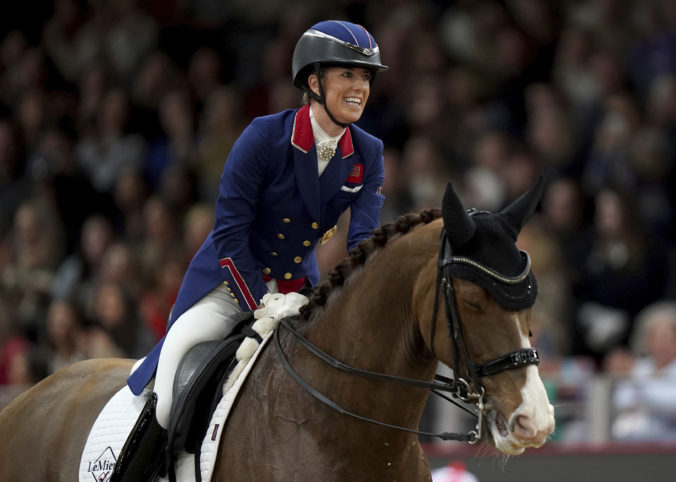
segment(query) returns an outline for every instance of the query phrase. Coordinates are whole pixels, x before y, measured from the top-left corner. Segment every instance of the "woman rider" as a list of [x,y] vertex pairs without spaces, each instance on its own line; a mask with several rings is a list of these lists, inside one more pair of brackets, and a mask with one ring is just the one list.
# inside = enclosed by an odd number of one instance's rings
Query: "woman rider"
[[[216,202],[214,227],[189,265],[170,316],[167,333],[150,354],[138,363],[127,382],[134,394],[140,395],[154,375],[155,415],[144,439],[161,439],[168,426],[174,376],[180,360],[191,347],[203,341],[225,338],[232,329],[234,314],[256,309],[267,292],[289,293],[314,286],[320,281],[314,249],[334,233],[339,216],[349,207],[351,211],[347,248],[351,250],[379,226],[379,217],[384,197],[379,191],[384,179],[383,142],[352,124],[361,118],[376,72],[389,68],[381,63],[379,49],[373,36],[362,26],[344,21],[329,20],[316,23],[302,35],[295,48],[292,63],[293,83],[304,92],[304,105],[300,108],[254,119],[246,128],[234,145],[225,163]],[[139,463],[146,468],[149,464],[147,460]]]

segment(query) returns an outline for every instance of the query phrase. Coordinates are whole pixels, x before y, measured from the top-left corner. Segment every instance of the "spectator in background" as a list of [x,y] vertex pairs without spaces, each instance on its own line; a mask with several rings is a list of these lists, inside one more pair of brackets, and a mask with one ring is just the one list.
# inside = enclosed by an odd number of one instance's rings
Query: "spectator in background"
[[12,233],[12,258],[9,264],[4,266],[0,278],[1,287],[12,295],[16,315],[21,324],[33,340],[42,340],[43,333],[39,321],[43,319],[49,300],[50,292],[55,270],[62,255],[63,244],[58,219],[46,205],[35,200],[31,200],[22,204],[16,212]]
[[395,220],[400,214],[411,212],[411,200],[408,188],[408,183],[407,174],[400,154],[397,149],[384,147],[384,167],[387,174],[382,187],[385,199],[381,213],[381,225]]
[[73,82],[80,76],[86,64],[92,56],[92,48],[95,48],[86,34],[84,27],[86,23],[87,15],[86,11],[78,0],[55,0],[52,17],[46,22],[43,31],[43,36],[46,53],[58,69],[61,75],[68,81]]
[[196,203],[189,209],[184,220],[183,232],[184,234],[183,244],[186,252],[186,261],[190,260],[196,253],[208,235],[212,228],[214,223],[214,209],[205,203]]
[[22,153],[23,145],[19,140],[15,126],[9,119],[0,119],[0,236],[5,235],[12,225],[15,211],[24,199],[28,196],[28,192],[31,186],[29,178],[25,176],[24,168],[25,159]]
[[23,388],[26,388],[38,382],[48,375],[46,359],[39,346],[18,335],[10,338],[0,347],[0,384],[12,385]]
[[48,203],[53,203],[64,230],[66,254],[75,252],[79,243],[83,224],[88,217],[98,212],[110,212],[110,203],[97,193],[89,179],[77,164],[74,153],[74,146],[77,141],[77,132],[70,118],[63,117],[48,124],[42,132],[37,148],[28,159],[28,172],[33,183],[35,194]]
[[473,146],[472,153],[472,164],[463,174],[464,184],[461,191],[464,198],[464,203],[477,209],[485,209],[497,212],[506,202],[506,187],[503,177],[505,166],[512,147],[509,137],[499,132],[493,131],[480,132]]
[[541,204],[541,218],[544,228],[559,245],[564,262],[561,266],[563,273],[569,280],[578,262],[576,258],[580,253],[575,247],[580,240],[586,225],[586,205],[580,184],[573,178],[567,176],[553,177],[546,187]]
[[629,162],[630,149],[633,139],[640,127],[641,123],[640,113],[636,101],[627,92],[609,97],[605,102],[603,114],[594,137],[594,141],[580,176],[585,193],[593,195],[607,185],[616,186],[623,191],[632,188],[632,177]]
[[48,370],[50,374],[63,367],[81,360],[85,359],[85,353],[81,352],[82,320],[75,305],[67,301],[56,299],[51,302],[47,311],[46,326],[48,345],[48,354],[47,358]]
[[160,99],[158,112],[161,129],[161,135],[156,138],[149,144],[147,157],[145,163],[144,170],[146,181],[151,189],[156,190],[159,186],[164,173],[169,167],[184,166],[189,166],[196,154],[196,131],[192,100],[189,96],[187,91],[180,89],[175,89],[168,92]]
[[538,299],[531,312],[531,327],[534,338],[531,345],[537,347],[542,359],[540,366],[541,373],[556,373],[562,360],[570,353],[572,327],[570,321],[574,307],[568,274],[564,267],[566,262],[561,246],[554,235],[547,229],[543,215],[538,214],[523,227],[516,242],[519,248],[528,252],[532,261],[532,269],[537,279],[538,287]]
[[82,70],[78,77],[77,85],[78,101],[78,106],[75,120],[80,138],[85,138],[94,137],[96,134],[99,113],[104,97],[111,87],[112,80],[110,76],[109,68],[103,59],[97,59],[88,63]]
[[525,95],[525,107],[528,118],[526,123],[524,136],[528,146],[533,153],[537,155],[541,163],[540,168],[549,172],[555,172],[573,174],[578,170],[574,160],[577,153],[578,145],[577,139],[578,135],[577,124],[571,121],[568,110],[564,105],[564,101],[555,87],[551,84],[537,83],[526,88]]
[[128,131],[130,108],[127,92],[120,88],[113,88],[107,92],[102,100],[100,109],[97,115],[95,130],[87,137],[80,140],[76,147],[76,154],[79,164],[92,181],[94,186],[100,193],[111,194],[117,178],[122,171],[127,168],[141,169],[144,162],[146,146],[143,138],[139,135]]
[[652,126],[661,130],[665,135],[667,142],[667,150],[666,154],[667,158],[672,160],[676,159],[676,73],[660,75],[654,79],[650,85],[649,97],[646,103],[646,121]]
[[137,254],[132,247],[131,243],[123,241],[118,238],[106,247],[102,255],[100,263],[96,266],[97,277],[98,283],[111,282],[117,283],[124,287],[132,297],[137,298],[141,293],[143,288],[148,281],[142,275],[142,266],[137,258]]
[[619,345],[626,345],[632,330],[631,321],[643,307],[663,297],[667,278],[667,263],[664,249],[645,228],[639,219],[635,217],[634,207],[629,199],[613,189],[605,188],[595,196],[594,224],[580,239],[574,249],[573,259],[579,261],[573,268],[573,291],[579,303],[574,337],[577,341],[574,350],[578,353],[588,354],[600,361],[606,352]]
[[128,167],[119,172],[115,182],[113,194],[113,199],[115,210],[115,228],[123,236],[126,241],[135,245],[142,240],[146,228],[145,226],[144,207],[150,195],[149,189],[139,169]]
[[91,305],[95,288],[98,281],[99,269],[104,260],[104,255],[115,239],[115,232],[110,222],[105,218],[99,215],[93,215],[86,220],[82,230],[79,250],[65,258],[56,269],[51,287],[51,295],[58,299],[73,299],[83,309],[88,310]]
[[158,267],[152,271],[153,278],[147,280],[146,286],[138,296],[140,316],[146,328],[152,332],[155,342],[159,341],[166,333],[167,324],[180,287],[186,264],[180,256],[170,256]]
[[101,329],[100,337],[108,339],[102,342],[102,346],[114,356],[126,358],[140,358],[154,346],[155,339],[149,327],[140,321],[137,301],[129,296],[123,286],[114,282],[105,282],[98,286],[95,293],[91,312],[88,317]]
[[180,235],[180,230],[183,220],[178,218],[177,213],[173,213],[164,199],[154,194],[147,200],[143,208],[144,222],[144,232],[141,241],[135,246],[136,256],[140,263],[141,274],[145,280],[153,279],[155,273],[169,258],[176,257],[183,261],[182,239]]
[[650,305],[640,312],[636,320],[636,327],[632,341],[632,351],[623,350],[614,352],[606,358],[606,368],[609,373],[622,376],[617,382],[613,397],[613,407],[617,415],[612,426],[613,437],[620,440],[676,440],[676,303],[672,301],[661,301]]
[[23,146],[30,154],[39,149],[40,138],[47,119],[47,102],[46,95],[43,89],[26,89],[20,96],[17,102],[15,113],[15,122],[18,128]]
[[[162,99],[175,89],[180,89],[181,84],[185,82],[184,76],[179,72],[174,63],[165,52],[155,50],[145,57],[134,76],[132,83],[129,89],[132,109],[131,128],[142,135],[146,141],[150,142],[163,136],[162,123],[160,112]],[[164,132],[168,135],[172,132],[166,132],[166,126]],[[191,122],[189,118],[184,122]]]
[[407,193],[411,201],[413,211],[434,207],[438,205],[448,181],[448,173],[446,164],[435,142],[429,137],[412,137],[407,140],[402,155],[402,164],[405,170],[404,176],[407,184]]
[[175,164],[168,167],[163,173],[160,181],[160,185],[156,191],[166,204],[168,209],[176,218],[179,223],[181,223],[191,206],[195,204],[200,199],[196,173],[191,167],[179,164]]
[[211,91],[204,109],[200,116],[198,126],[198,135],[197,154],[194,160],[200,194],[203,199],[209,202],[215,202],[217,195],[217,187],[213,181],[220,177],[224,161],[242,130],[241,115],[241,100],[238,92],[234,86],[223,86]]
[[224,80],[223,65],[221,57],[215,49],[206,46],[197,49],[190,58],[187,70],[187,78],[192,96],[195,100],[197,112],[203,112],[210,104],[209,98],[222,87]]

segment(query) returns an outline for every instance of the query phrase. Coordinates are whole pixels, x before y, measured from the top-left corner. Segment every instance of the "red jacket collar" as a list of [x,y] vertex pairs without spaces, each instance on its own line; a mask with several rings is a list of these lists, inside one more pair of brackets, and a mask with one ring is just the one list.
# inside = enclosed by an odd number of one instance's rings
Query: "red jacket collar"
[[[296,114],[293,125],[291,142],[293,146],[305,153],[309,152],[314,144],[314,138],[309,114],[310,104],[307,104],[299,109]],[[343,159],[355,153],[349,125],[345,131],[338,144],[340,148]]]

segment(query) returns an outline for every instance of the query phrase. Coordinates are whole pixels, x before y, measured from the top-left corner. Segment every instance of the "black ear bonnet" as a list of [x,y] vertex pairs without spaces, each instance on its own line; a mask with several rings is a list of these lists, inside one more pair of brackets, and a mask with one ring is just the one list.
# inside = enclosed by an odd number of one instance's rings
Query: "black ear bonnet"
[[530,259],[527,253],[517,249],[515,242],[522,227],[532,215],[541,197],[544,187],[544,177],[540,176],[534,186],[511,204],[498,213],[492,213],[485,211],[465,210],[449,182],[444,198],[443,213],[447,246],[451,253],[450,272],[453,276],[470,281],[487,290],[504,309],[515,311],[522,310],[530,307],[534,304],[537,294],[537,285],[535,277],[530,268]]

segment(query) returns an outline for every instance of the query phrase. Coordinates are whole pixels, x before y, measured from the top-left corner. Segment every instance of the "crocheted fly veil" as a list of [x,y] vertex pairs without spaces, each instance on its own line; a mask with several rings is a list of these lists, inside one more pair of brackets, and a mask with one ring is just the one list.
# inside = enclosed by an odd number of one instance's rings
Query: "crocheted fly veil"
[[444,198],[442,209],[447,241],[450,245],[452,256],[450,271],[453,276],[471,281],[487,290],[503,308],[516,311],[528,308],[534,304],[537,293],[537,286],[535,277],[530,269],[530,258],[526,252],[518,250],[515,243],[521,229],[532,215],[542,195],[545,183],[541,175],[536,183],[524,194],[498,213],[465,209],[449,182]]

